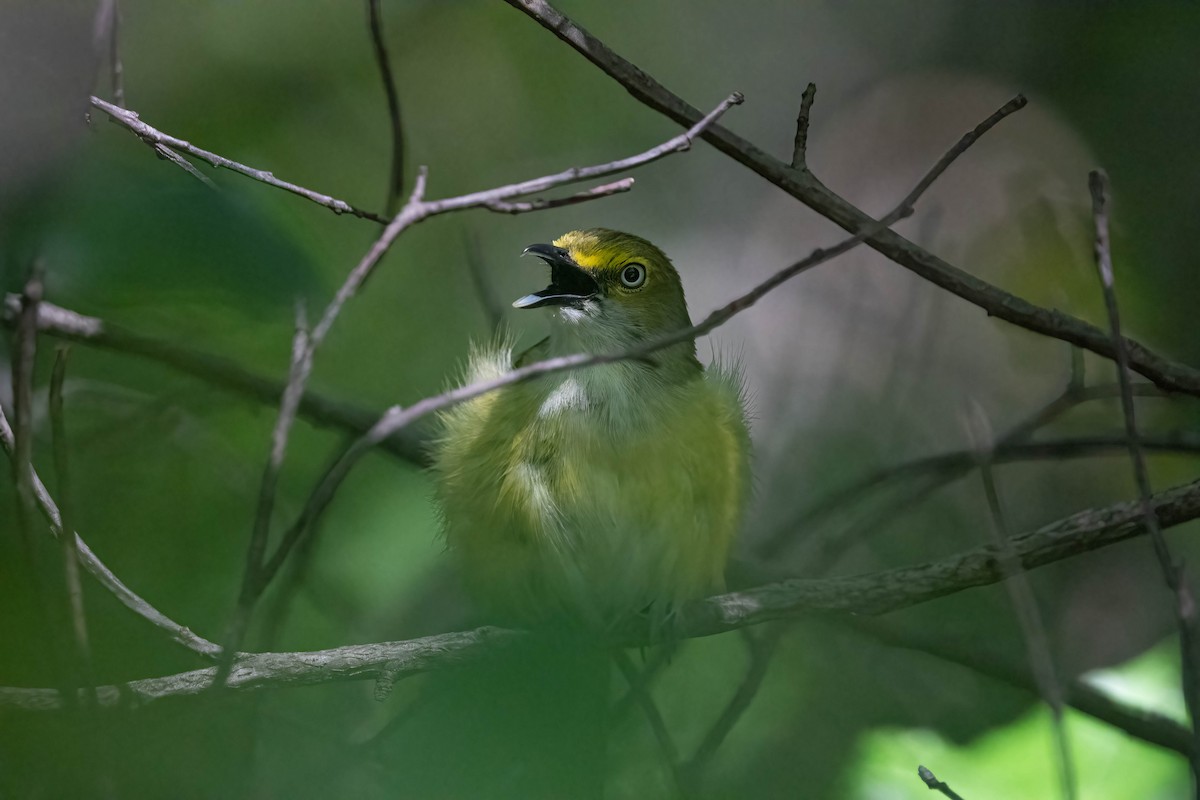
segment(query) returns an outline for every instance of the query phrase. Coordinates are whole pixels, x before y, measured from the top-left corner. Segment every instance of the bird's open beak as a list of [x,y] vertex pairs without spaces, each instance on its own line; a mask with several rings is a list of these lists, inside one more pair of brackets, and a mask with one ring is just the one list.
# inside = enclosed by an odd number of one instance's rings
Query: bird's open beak
[[551,268],[551,282],[548,287],[538,292],[526,295],[513,302],[515,308],[527,309],[550,305],[562,306],[577,305],[599,293],[599,285],[590,275],[576,264],[565,249],[548,244],[533,244],[523,250],[523,255],[532,253],[547,263]]

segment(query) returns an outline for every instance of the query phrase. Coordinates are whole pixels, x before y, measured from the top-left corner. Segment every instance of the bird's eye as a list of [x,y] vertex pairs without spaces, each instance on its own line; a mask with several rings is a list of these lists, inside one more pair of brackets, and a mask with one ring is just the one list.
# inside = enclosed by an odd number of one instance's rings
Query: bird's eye
[[646,276],[646,269],[642,264],[636,263],[632,263],[625,266],[620,273],[620,279],[622,284],[628,288],[638,288],[644,283]]

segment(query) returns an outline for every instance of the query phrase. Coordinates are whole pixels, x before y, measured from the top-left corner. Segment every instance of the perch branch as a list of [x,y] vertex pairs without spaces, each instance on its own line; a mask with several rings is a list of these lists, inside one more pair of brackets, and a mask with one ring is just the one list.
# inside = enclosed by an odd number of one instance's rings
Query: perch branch
[[[850,577],[813,580],[793,579],[697,601],[682,609],[671,636],[681,639],[712,635],[768,621],[822,613],[879,615],[915,605],[971,588],[998,583],[1005,578],[998,549],[989,544],[928,564]],[[528,634],[491,627],[444,634],[406,641],[350,646],[312,652],[239,654],[226,686],[238,690],[273,688],[351,680],[373,680],[388,672],[395,679],[463,663]],[[1012,552],[1025,569],[1032,569],[1123,541],[1146,532],[1139,502],[1125,502],[1079,512],[1012,539]],[[211,685],[217,667],[97,688],[100,706],[117,706],[124,697],[137,704],[168,697],[199,694]],[[1153,496],[1153,506],[1161,527],[1168,528],[1200,517],[1200,480]],[[64,706],[60,692],[51,688],[0,687],[0,706],[49,711]],[[636,646],[648,643],[644,620],[633,620],[614,644]]]

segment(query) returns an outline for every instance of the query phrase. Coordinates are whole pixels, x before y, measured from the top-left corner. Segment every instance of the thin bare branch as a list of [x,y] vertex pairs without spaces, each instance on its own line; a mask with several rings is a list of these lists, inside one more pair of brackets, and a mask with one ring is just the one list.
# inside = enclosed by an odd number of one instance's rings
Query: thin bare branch
[[125,108],[125,94],[123,78],[123,67],[119,47],[121,16],[118,0],[100,0],[94,22],[93,39],[94,49],[100,61],[107,60],[109,68],[110,87],[114,105]]
[[[75,543],[80,563],[92,576],[120,602],[136,614],[167,633],[177,643],[207,658],[216,658],[221,652],[220,646],[199,636],[187,628],[175,622],[160,612],[122,582],[94,553],[82,538],[75,534]],[[64,533],[61,511],[35,471],[32,475],[33,493],[39,507],[50,525],[50,532],[57,537]],[[1,408],[0,410],[0,443],[11,458],[15,453],[15,434]]]
[[[187,347],[135,334],[98,317],[86,316],[47,302],[39,303],[37,321],[40,332],[66,340],[145,358],[260,403],[277,406],[287,382],[252,373],[233,361]],[[301,400],[298,413],[310,422],[319,426],[338,428],[356,434],[366,433],[380,416],[380,412],[342,403],[308,390]],[[399,434],[380,444],[383,449],[418,466],[428,466],[426,442],[406,434]],[[18,295],[10,294],[5,297],[2,317],[5,325],[15,329],[22,305]]]
[[386,197],[385,216],[389,217],[393,216],[404,186],[404,154],[405,146],[399,101],[382,26],[382,15],[379,0],[368,0],[368,17],[374,55],[380,72],[386,97],[392,137],[391,165]]
[[[74,531],[72,497],[63,406],[63,388],[69,345],[59,345],[52,374],[49,395],[49,413],[51,422],[53,451],[62,526],[65,530]],[[58,536],[62,551],[67,601],[73,632],[74,658],[79,685],[91,687],[94,683],[91,661],[91,654],[83,595],[79,572],[79,553],[75,536]]]
[[488,203],[483,206],[491,211],[513,215],[573,205],[595,199],[629,191],[633,187],[635,180],[631,176],[620,180],[594,187],[585,191],[561,198],[543,199],[513,202],[496,200]]
[[791,164],[792,169],[807,169],[806,152],[811,110],[815,98],[816,88],[815,83],[809,82],[802,95],[796,126]]
[[930,770],[923,766],[918,766],[918,775],[930,790],[934,790],[938,791],[951,800],[964,800],[964,798],[950,788],[948,784],[937,779],[936,777]]
[[1175,561],[1160,528],[1137,426],[1129,371],[1130,359],[1126,340],[1121,336],[1119,311],[1115,293],[1108,220],[1109,197],[1108,180],[1102,171],[1094,171],[1088,174],[1095,230],[1094,253],[1109,321],[1121,394],[1122,408],[1129,453],[1140,502],[1143,524],[1149,535],[1166,585],[1171,592],[1180,636],[1183,692],[1193,730],[1193,750],[1190,764],[1195,791],[1200,792],[1200,637],[1195,600],[1182,566]]
[[756,638],[749,629],[743,629],[749,650],[749,663],[742,681],[716,721],[707,732],[691,758],[681,769],[687,786],[693,789],[699,789],[704,771],[726,738],[750,706],[760,689],[777,646],[785,630],[783,626],[776,626],[765,631]]
[[[1011,687],[1037,695],[1038,688],[1026,669],[996,653],[984,653],[986,649],[973,642],[960,644],[940,631],[918,631],[904,630],[883,621],[844,615],[833,622],[839,627],[847,627],[886,645],[916,652],[953,664]],[[1139,706],[1122,702],[1083,680],[1074,680],[1064,686],[1065,700],[1072,708],[1139,739],[1190,758],[1192,744],[1191,731],[1171,718]]]
[[150,143],[151,147],[160,158],[174,164],[211,189],[217,189],[216,184],[199,170],[188,160],[165,145],[160,143]]
[[[1069,342],[1108,358],[1116,358],[1112,340],[1103,330],[1059,311],[1040,307],[988,283],[944,261],[891,230],[879,230],[868,238],[868,245],[919,276],[985,310],[990,315],[1038,333]],[[619,83],[640,102],[679,123],[688,125],[701,117],[700,112],[543,0],[505,0],[508,4],[528,15]],[[871,217],[839,196],[805,170],[794,169],[747,140],[719,125],[713,125],[700,136],[718,149],[849,232],[860,232],[873,223]],[[1139,343],[1126,339],[1125,344],[1131,367],[1163,389],[1200,395],[1200,369],[1161,357]]]
[[36,550],[32,529],[35,505],[33,485],[34,468],[32,463],[33,443],[33,373],[36,359],[38,306],[42,300],[43,286],[40,262],[34,262],[19,301],[20,308],[15,327],[11,375],[14,415],[14,440],[11,456],[17,504],[18,525],[31,575],[35,581],[38,573],[34,565]]
[[126,128],[156,150],[161,147],[201,159],[215,167],[228,169],[261,182],[292,193],[325,207],[338,214],[345,213],[382,223],[387,219],[374,213],[357,208],[346,202],[277,178],[271,172],[253,168],[195,146],[187,141],[167,134],[142,121],[137,113],[112,104],[93,96],[90,101],[92,105],[105,113],[115,122]]
[[[1005,578],[996,547],[988,544],[932,563],[857,576],[814,580],[793,579],[696,601],[682,608],[670,635],[675,639],[707,636],[769,621],[823,613],[875,615],[902,609],[970,588],[998,583]],[[316,652],[240,654],[226,687],[247,690],[378,678],[387,672],[396,680],[423,672],[454,666],[528,635],[518,631],[484,628],[405,641],[342,647]],[[1139,502],[1127,502],[1083,511],[1012,539],[1013,552],[1025,569],[1032,569],[1123,541],[1146,532]],[[99,705],[118,706],[124,693],[136,704],[167,697],[198,694],[211,686],[217,668],[211,668],[97,689]],[[1153,506],[1161,528],[1167,528],[1200,518],[1200,480],[1153,496]],[[47,711],[64,706],[58,690],[37,688],[0,688],[0,705]],[[616,630],[614,645],[640,646],[649,643],[645,619],[630,620],[627,631]]]
[[1071,800],[1076,796],[1075,770],[1064,725],[1064,702],[1062,689],[1050,650],[1049,640],[1030,581],[1012,551],[1008,524],[992,469],[993,438],[990,424],[980,406],[974,404],[968,418],[968,427],[976,453],[981,480],[990,514],[992,539],[1002,555],[999,563],[1009,577],[1004,584],[1015,612],[1025,645],[1027,659],[1041,698],[1050,710],[1057,749],[1057,760],[1064,797]]
[[[922,499],[932,491],[968,474],[976,465],[975,453],[969,449],[915,459],[874,471],[832,492],[790,518],[767,537],[758,548],[759,557],[773,559],[788,550],[794,530],[811,530],[812,526],[848,504],[861,502],[864,493],[885,487],[899,481],[926,476],[933,479],[928,488],[911,493],[900,501],[907,507],[913,500]],[[1101,435],[1073,437],[1041,442],[1027,442],[1028,438],[1069,410],[1084,402],[1120,396],[1118,384],[1076,388],[1070,387],[1060,396],[1011,429],[997,443],[992,453],[992,463],[1009,463],[1030,460],[1058,460],[1093,456],[1127,448],[1126,436]],[[1143,443],[1146,448],[1162,452],[1200,453],[1200,438],[1187,433],[1147,436]],[[1132,386],[1136,396],[1163,398],[1170,397],[1152,384],[1143,383]]]
[[680,770],[680,761],[678,749],[654,700],[643,680],[638,669],[623,650],[617,649],[612,652],[613,660],[629,687],[630,694],[636,704],[640,707],[660,750],[660,754],[666,768],[672,779],[676,794],[683,796],[684,792],[683,776]]
[[306,358],[311,358],[307,320],[303,304],[298,301],[288,382],[285,386],[272,436],[270,452],[262,475],[255,517],[246,557],[238,600],[224,638],[224,650],[214,682],[214,688],[223,685],[232,667],[234,656],[241,648],[253,609],[262,590],[262,572],[280,474],[304,389],[302,367]]

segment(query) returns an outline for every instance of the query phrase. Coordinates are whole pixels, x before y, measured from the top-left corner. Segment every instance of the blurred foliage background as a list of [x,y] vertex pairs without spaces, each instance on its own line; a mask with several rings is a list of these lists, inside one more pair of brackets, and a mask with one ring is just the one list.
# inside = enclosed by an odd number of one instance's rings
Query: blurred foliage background
[[[818,84],[808,155],[818,177],[869,213],[889,209],[954,140],[1019,90],[1031,103],[965,154],[899,229],[930,250],[1011,292],[1104,324],[1091,262],[1086,170],[1102,165],[1113,179],[1119,296],[1128,332],[1168,356],[1200,365],[1194,316],[1200,285],[1195,255],[1200,8],[1190,3],[769,2],[560,0],[564,12],[696,106],[709,108],[735,88],[748,98],[724,123],[781,156],[789,152],[802,87]],[[701,344],[702,355],[740,358],[753,399],[757,492],[738,557],[784,575],[844,574],[926,561],[987,542],[990,517],[975,474],[930,492],[908,477],[865,491],[818,518],[804,512],[867,472],[969,445],[964,412],[977,403],[999,435],[1058,395],[1069,377],[1069,348],[996,321],[863,248],[793,282]],[[94,7],[81,1],[6,2],[0,10],[0,280],[15,292],[35,255],[45,263],[48,300],[154,337],[223,355],[266,375],[285,374],[295,297],[318,310],[379,232],[374,222],[336,215],[287,193],[201,165],[217,189],[196,181],[96,112],[84,123],[87,93],[108,97],[107,73],[92,50]],[[474,252],[501,307],[545,277],[516,258],[524,246],[581,226],[626,229],[659,243],[681,268],[694,318],[838,234],[836,228],[705,144],[639,171],[633,193],[518,218],[477,211],[430,220],[404,235],[318,355],[313,388],[371,410],[416,400],[452,382],[471,341],[493,333],[467,264]],[[1037,698],[925,653],[889,645],[833,619],[753,631],[779,640],[754,703],[702,771],[702,797],[928,797],[915,769],[923,762],[967,798],[1056,796],[1058,782],[1049,716]],[[0,797],[374,797],[521,796],[487,754],[450,759],[414,720],[436,677],[409,679],[381,704],[368,684],[337,684],[244,696],[200,697],[108,713],[85,732],[65,717],[0,711]],[[364,1],[165,2],[120,0],[126,102],[158,129],[368,209],[382,209],[391,143],[382,89],[370,47]],[[75,346],[65,394],[78,530],[123,580],[172,617],[210,638],[220,637],[235,599],[274,411],[123,353]],[[384,0],[385,26],[403,110],[407,174],[426,163],[435,198],[639,152],[678,131],[531,21],[498,0]],[[249,646],[306,650],[435,633],[474,624],[440,543],[427,475],[382,453],[357,468],[321,525],[306,574],[285,616],[262,604]],[[1030,575],[1062,676],[1088,675],[1145,706],[1182,718],[1169,607],[1148,542],[1137,539]],[[1119,450],[1081,460],[1007,463],[996,472],[1012,530],[1025,530],[1081,509],[1134,496],[1127,457]],[[746,637],[732,634],[688,642],[654,675],[654,695],[682,754],[693,753],[748,670]],[[1081,797],[1178,798],[1189,789],[1184,760],[1072,712],[1066,715]],[[13,493],[0,490],[0,685],[53,686],[53,638],[21,588]],[[1006,592],[994,586],[956,595],[882,620],[892,632],[924,634],[1024,666],[1025,648]],[[202,666],[91,583],[84,586],[97,678],[111,683]],[[669,797],[671,783],[644,719],[636,710],[612,721],[608,797]],[[341,434],[301,424],[292,438],[278,517],[293,518]],[[1068,413],[1043,438],[1120,431],[1119,406],[1102,400]],[[1163,435],[1198,429],[1195,401],[1140,400],[1145,430]],[[37,372],[37,465],[53,490],[45,394],[54,343],[43,337]],[[1195,455],[1155,454],[1151,478],[1160,489],[1195,477]],[[542,317],[506,311],[505,322],[528,344],[542,337]],[[1112,382],[1112,364],[1086,359],[1088,383]],[[1170,533],[1186,556],[1196,523]],[[8,367],[0,372],[0,402],[12,409]],[[460,730],[487,723],[461,708]]]

